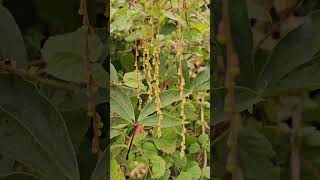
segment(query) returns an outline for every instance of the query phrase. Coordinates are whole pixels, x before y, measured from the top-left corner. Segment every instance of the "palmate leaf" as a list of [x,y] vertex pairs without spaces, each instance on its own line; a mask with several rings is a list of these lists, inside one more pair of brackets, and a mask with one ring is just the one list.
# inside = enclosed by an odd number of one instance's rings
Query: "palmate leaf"
[[0,154],[4,154],[13,159],[15,159],[29,166],[48,179],[63,179],[67,178],[71,180],[80,180],[77,160],[75,154],[64,120],[60,114],[51,103],[45,97],[41,96],[33,85],[25,81],[20,77],[12,75],[0,75],[0,82],[1,86],[0,91],[0,111],[1,115],[0,122],[0,129]]
[[0,61],[4,60],[6,59],[11,61],[15,61],[18,68],[20,68],[24,66],[27,62],[27,55],[25,47],[23,38],[19,29],[13,17],[7,9],[0,4],[0,24],[2,24],[2,26],[0,30]]
[[[161,104],[161,108],[169,105],[172,104],[172,103],[180,100],[180,91],[178,90],[165,90],[167,91],[162,91],[160,94]],[[153,100],[145,105],[141,111],[139,117],[138,116],[138,121],[140,121],[144,119],[149,115],[155,112],[156,110],[156,104],[154,98]],[[185,90],[185,96],[187,96],[189,95],[189,91],[187,90]]]
[[110,113],[112,114],[116,114],[122,118],[128,121],[135,121],[135,115],[132,103],[131,102],[129,97],[119,88],[113,85],[110,88],[110,105],[111,103],[110,109]]

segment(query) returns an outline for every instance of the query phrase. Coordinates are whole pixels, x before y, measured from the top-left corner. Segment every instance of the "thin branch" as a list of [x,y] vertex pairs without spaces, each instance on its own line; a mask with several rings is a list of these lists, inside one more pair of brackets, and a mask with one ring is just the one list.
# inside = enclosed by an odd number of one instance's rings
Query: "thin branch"
[[8,65],[0,64],[0,70],[5,72],[8,73],[16,74],[27,80],[28,80],[34,83],[39,83],[54,87],[61,89],[67,90],[72,92],[79,93],[81,90],[80,86],[73,84],[46,78],[31,74],[22,69],[16,69],[13,67]]

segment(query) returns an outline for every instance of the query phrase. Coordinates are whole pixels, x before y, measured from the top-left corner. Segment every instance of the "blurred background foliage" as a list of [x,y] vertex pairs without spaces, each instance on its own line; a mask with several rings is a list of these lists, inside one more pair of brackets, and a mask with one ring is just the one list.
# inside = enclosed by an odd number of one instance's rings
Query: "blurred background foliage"
[[[242,127],[238,135],[237,160],[245,180],[285,180],[290,179],[313,180],[319,179],[320,157],[317,153],[320,147],[320,128],[319,124],[320,114],[320,93],[319,89],[320,81],[319,60],[320,40],[319,36],[320,24],[320,2],[316,0],[240,0],[230,2],[229,10],[230,16],[231,34],[234,47],[239,59],[240,74],[238,75],[235,90],[236,95],[235,99],[237,111],[241,114]],[[215,104],[211,122],[211,126],[214,130],[214,135],[212,143],[214,164],[213,169],[215,179],[224,180],[231,179],[231,175],[226,169],[226,164],[228,153],[227,141],[229,132],[229,122],[224,109],[224,99],[226,92],[225,83],[226,58],[225,39],[222,20],[222,1],[217,1],[216,13],[218,18],[217,48],[215,53],[214,70],[212,77],[213,85],[213,100]],[[292,174],[300,168],[300,177]],[[298,168],[294,168],[290,164],[298,164]]]

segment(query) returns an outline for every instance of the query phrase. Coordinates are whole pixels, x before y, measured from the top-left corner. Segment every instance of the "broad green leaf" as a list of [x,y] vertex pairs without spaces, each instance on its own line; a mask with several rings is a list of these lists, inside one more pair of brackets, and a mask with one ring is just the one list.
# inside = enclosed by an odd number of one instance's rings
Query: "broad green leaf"
[[[280,172],[278,167],[273,164],[272,159],[276,155],[272,148],[271,144],[265,136],[261,134],[256,130],[254,126],[247,125],[240,130],[238,144],[239,157],[239,161],[245,180],[257,180],[255,179],[263,180],[269,180],[271,179],[276,180],[280,180]],[[253,119],[248,119],[251,120]]]
[[172,128],[162,128],[161,131],[162,134],[160,138],[158,138],[158,132],[157,128],[155,128],[156,130],[154,132],[154,142],[157,148],[165,153],[170,154],[174,153],[176,149],[177,136],[174,128],[170,127]]
[[264,94],[267,96],[268,95],[273,95],[277,93],[290,92],[296,92],[302,90],[314,90],[319,89],[320,85],[320,70],[319,72],[320,64],[320,58],[317,58],[316,60],[312,62],[302,66],[290,72],[277,83],[275,84],[270,85]]
[[247,4],[246,0],[238,0],[229,4],[230,24],[231,35],[234,47],[239,59],[240,71],[240,75],[238,76],[239,80],[239,84],[248,87],[252,88],[254,84],[255,76],[253,76],[254,72],[254,68],[253,55],[252,50],[253,52],[253,41],[248,13]]
[[179,22],[179,24],[180,22],[182,26],[187,27],[187,23],[186,22],[182,17],[177,14],[170,11],[169,11],[162,9],[161,12],[164,16],[168,18]]
[[188,149],[188,151],[192,154],[197,153],[200,149],[200,145],[197,143],[195,143],[191,145]]
[[[178,118],[169,114],[163,113],[163,118],[162,123],[163,127],[172,127],[181,125],[181,119]],[[146,126],[153,127],[158,125],[159,117],[156,113],[155,115],[149,116],[143,120],[137,121],[144,126]],[[190,122],[186,122],[187,125]]]
[[190,172],[182,172],[177,176],[176,180],[193,180],[192,175]]
[[268,22],[272,22],[272,19],[268,11],[268,9],[261,1],[251,0],[247,0],[248,12],[250,18],[255,18],[255,19]]
[[204,176],[209,179],[210,179],[210,166],[207,166],[205,169]]
[[110,63],[110,81],[118,82],[117,81],[119,80],[117,72],[113,64]]
[[147,142],[143,144],[142,147],[143,152],[145,157],[148,159],[149,159],[154,155],[158,155],[158,151],[154,144],[149,142]]
[[[98,162],[95,169],[94,170],[90,180],[100,180],[105,179],[108,177],[109,171],[108,166],[108,162],[106,161],[109,161],[108,157],[107,157],[109,152],[107,147],[103,152],[101,157]],[[110,171],[111,175],[113,178],[117,177],[118,174],[118,178],[121,178],[123,175],[119,167],[121,166],[118,166],[119,170],[118,171],[116,167],[113,167],[117,164],[113,158],[111,161],[111,167]],[[118,179],[114,179],[117,180],[119,180]],[[124,180],[124,177],[123,178]]]
[[135,119],[135,115],[133,107],[131,102],[128,96],[119,88],[115,86],[111,86],[110,89],[110,105],[111,103],[110,112],[112,114],[116,114],[122,118],[128,121],[134,121]]
[[[111,179],[114,180],[124,180],[126,179],[123,172],[121,171],[120,166],[115,159],[111,159],[110,166],[111,166],[110,171]],[[99,179],[90,179],[93,180],[100,180],[101,178]],[[104,171],[105,169],[106,171],[107,167],[106,165]]]
[[0,30],[0,61],[5,60],[9,60],[15,62],[18,68],[22,68],[27,62],[27,53],[25,47],[24,41],[18,26],[17,25],[14,18],[8,10],[0,4],[0,24],[2,24],[2,26]]
[[[82,83],[86,82],[84,59],[85,55],[85,35],[86,31],[84,25],[75,31],[70,33],[49,37],[41,51],[44,58],[48,61],[47,68],[48,73],[54,76],[63,80],[70,81],[78,83]],[[101,59],[104,55],[104,47],[99,37],[93,32],[89,36],[89,60],[92,62],[96,62]],[[98,74],[103,72],[103,68],[101,68],[99,64],[94,64],[94,73],[98,72]]]
[[[49,179],[63,179],[66,177],[71,180],[80,180],[78,166],[74,150],[64,121],[61,115],[49,101],[45,97],[41,96],[33,85],[16,76],[10,75],[0,75],[0,84],[5,85],[0,88],[0,108],[2,116],[0,123],[1,123],[0,137],[5,140],[0,142],[1,152],[31,167],[36,170],[41,174]],[[24,152],[29,152],[27,157]]]
[[[204,89],[199,87],[202,87],[200,86],[208,82],[209,84],[210,78],[210,68],[207,68],[205,69],[199,73],[193,81],[190,88],[193,92],[196,91],[198,91],[200,88],[200,91],[204,91]],[[205,90],[208,90],[210,89],[210,86],[207,87],[209,88]]]
[[187,170],[187,172],[191,173],[192,177],[193,180],[198,180],[200,177],[202,172],[201,171],[200,167],[197,165],[196,165],[192,167]]
[[305,138],[304,143],[311,147],[320,147],[320,131],[316,131],[310,135],[309,136]]
[[209,136],[206,134],[201,134],[198,139],[198,141],[202,144],[206,144],[209,140]]
[[[241,112],[248,109],[252,108],[253,105],[263,100],[256,92],[248,88],[242,87],[237,87],[239,86],[235,87],[235,98],[236,108],[237,112]],[[212,90],[214,95],[213,99],[216,99],[216,102],[214,110],[214,114],[216,114],[216,118],[211,121],[211,123],[215,124],[221,122],[225,120],[226,116],[224,109],[224,98],[226,93],[226,89],[223,87],[219,88],[215,88]]]
[[161,159],[163,158],[157,155],[155,155],[151,157],[150,160],[152,168],[152,174],[154,178],[158,178],[162,177],[165,173],[166,167],[165,169],[166,165],[166,164],[165,160]]
[[85,135],[89,127],[90,123],[90,118],[88,117],[86,112],[81,110],[77,110],[79,111],[62,111],[61,113],[64,119],[68,129],[69,134],[75,150],[77,153],[81,142]]
[[[161,103],[161,107],[164,107],[169,105],[172,104],[172,103],[180,100],[180,91],[178,90],[165,90],[167,91],[162,91],[160,94]],[[145,105],[141,111],[139,117],[138,116],[138,121],[145,119],[147,116],[155,112],[156,110],[156,106],[154,98],[153,100]],[[185,91],[185,96],[189,95],[189,92],[187,91]]]
[[320,11],[315,11],[317,12],[312,13],[306,17],[304,23],[297,28],[290,32],[282,39],[280,41],[273,50],[272,54],[264,65],[257,82],[257,85],[260,91],[269,86],[272,86],[276,84],[287,74],[293,70],[311,60],[314,55],[320,50],[320,36],[318,32],[318,28],[320,27]]
[[[124,74],[123,79],[125,85],[132,88],[137,88],[138,84],[137,85],[136,75],[136,71],[132,71],[134,72],[129,72]],[[143,78],[144,79],[141,73],[139,72],[138,71],[138,76],[139,88],[143,90],[146,90],[146,88],[142,82]]]

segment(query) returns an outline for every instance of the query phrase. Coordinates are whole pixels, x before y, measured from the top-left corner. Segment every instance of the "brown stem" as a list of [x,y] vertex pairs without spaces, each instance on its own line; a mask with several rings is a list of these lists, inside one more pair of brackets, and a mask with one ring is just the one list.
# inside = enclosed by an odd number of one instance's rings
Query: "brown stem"
[[16,69],[13,67],[8,65],[0,64],[0,70],[4,71],[7,73],[17,74],[18,75],[25,79],[30,81],[34,83],[39,83],[51,86],[73,92],[78,93],[81,91],[81,88],[78,86],[74,84],[64,82],[51,79],[45,78],[35,75],[29,73],[22,69]]
[[[202,134],[205,134],[205,128],[204,113],[204,96],[202,93],[201,98],[200,104],[201,110],[200,115],[202,126]],[[207,164],[207,153],[205,149],[203,153],[204,155],[204,161],[201,174],[200,180],[203,180],[205,171]]]
[[224,30],[224,34],[226,39],[227,59],[227,63],[225,81],[225,85],[227,89],[227,94],[225,98],[225,109],[227,112],[230,124],[230,131],[228,141],[229,152],[226,166],[228,171],[232,174],[232,180],[243,180],[241,169],[238,165],[237,146],[238,132],[241,126],[239,114],[236,112],[234,87],[235,83],[235,77],[239,71],[238,68],[238,57],[235,51],[233,46],[231,33],[230,28],[229,5],[229,0],[224,0],[223,3],[223,18],[222,16]]
[[292,117],[292,130],[290,139],[291,141],[291,179],[294,180],[300,180],[300,141],[298,136],[297,135],[300,128],[301,120],[302,108],[298,106],[294,111]]

